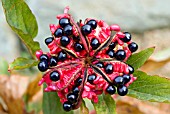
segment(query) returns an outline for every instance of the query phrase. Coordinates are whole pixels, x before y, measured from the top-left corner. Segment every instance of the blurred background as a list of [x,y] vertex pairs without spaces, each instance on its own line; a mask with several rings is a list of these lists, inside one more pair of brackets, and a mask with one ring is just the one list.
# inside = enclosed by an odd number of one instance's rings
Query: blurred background
[[[139,46],[139,51],[149,47],[155,46],[156,48],[154,53],[141,69],[142,70],[151,74],[157,74],[166,77],[170,78],[170,14],[170,0],[128,0],[104,0],[66,0],[26,0],[30,8],[35,15],[39,26],[39,31],[37,36],[35,40],[40,42],[41,47],[44,51],[48,51],[48,50],[44,42],[45,38],[51,35],[49,28],[49,24],[54,24],[58,22],[55,15],[62,14],[65,6],[70,6],[70,10],[69,13],[72,14],[75,20],[90,18],[102,19],[109,24],[118,24],[122,29],[122,31],[127,31],[132,33],[133,39]],[[6,22],[2,6],[0,6],[0,70],[0,75],[4,75],[7,70],[7,63],[11,62],[16,58],[21,56],[30,57],[25,47],[14,32],[10,28]],[[158,103],[154,103],[146,102],[131,98],[127,97],[122,97],[124,98],[119,98],[117,102],[118,108],[117,107],[118,114],[170,114],[170,107],[168,104]],[[18,75],[17,79],[20,80],[19,78],[29,74],[26,73],[34,70],[29,70],[21,73],[19,72],[14,72],[13,75]],[[25,86],[20,94],[23,94],[27,88],[30,82],[30,78],[26,79],[24,78],[25,82]],[[37,103],[42,97],[42,93],[37,91],[34,99]],[[8,82],[10,84],[9,78],[3,79],[0,76],[0,84]],[[31,77],[35,76],[39,77],[34,71]],[[41,107],[37,107],[40,108],[36,113],[41,113]],[[19,83],[15,80],[14,84]],[[16,85],[16,89],[20,85]],[[4,101],[0,99],[0,103]],[[21,98],[21,95],[17,96]],[[20,82],[23,83],[23,81]],[[38,104],[41,105],[41,103]],[[0,108],[1,111],[1,105]]]

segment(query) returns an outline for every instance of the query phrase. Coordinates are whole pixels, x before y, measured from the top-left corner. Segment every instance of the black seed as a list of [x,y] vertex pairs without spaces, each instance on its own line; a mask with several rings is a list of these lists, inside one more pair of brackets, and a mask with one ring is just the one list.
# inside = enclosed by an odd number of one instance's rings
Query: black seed
[[82,78],[78,77],[80,78],[78,78],[75,80],[75,84],[76,86],[80,86],[82,82]]
[[42,54],[40,57],[40,61],[47,60],[45,61],[49,61],[49,58],[46,54]]
[[115,55],[114,50],[110,49],[109,50],[108,49],[106,53],[112,58],[116,56]]
[[67,96],[67,100],[72,103],[73,103],[77,102],[77,98],[78,96],[77,95],[73,93],[69,93]]
[[82,51],[84,48],[84,46],[83,45],[79,43],[75,43],[74,46],[75,51],[78,52]]
[[45,39],[45,44],[47,45],[51,43],[54,39],[53,37],[49,37]]
[[56,66],[57,64],[57,57],[53,56],[50,58],[50,66]]
[[111,42],[110,46],[109,44],[109,49],[114,49],[116,45],[116,43],[115,42]]
[[50,80],[54,81],[58,81],[60,79],[60,75],[58,71],[54,71],[50,73]]
[[108,64],[105,66],[105,70],[106,74],[112,74],[113,72],[113,65],[112,64]]
[[132,43],[128,45],[128,47],[131,52],[135,52],[138,48],[138,45],[134,42],[132,42]]
[[62,52],[59,52],[58,56],[58,60],[61,61],[62,61],[66,60],[67,56],[67,55],[64,51],[60,51]]
[[97,65],[96,66],[100,68],[103,68],[104,66],[103,62],[99,62],[95,64]]
[[65,47],[70,43],[70,38],[69,38],[66,36],[62,36],[60,40],[61,45]]
[[117,86],[123,85],[124,83],[124,78],[121,76],[117,76],[113,81],[113,83]]
[[100,45],[99,41],[97,40],[99,39],[93,38],[91,41],[91,45],[93,50],[97,49]]
[[92,29],[90,25],[85,24],[85,25],[82,26],[81,30],[83,34],[83,35],[87,35],[91,33]]
[[63,31],[66,36],[72,35],[72,26],[70,25],[68,25],[64,27]]
[[92,84],[94,83],[92,82],[96,79],[96,75],[95,74],[91,74],[90,76],[89,74],[87,81]]
[[128,88],[125,86],[120,86],[118,87],[117,88],[117,93],[121,96],[123,96],[127,94],[128,92]]
[[134,72],[134,68],[130,65],[128,65],[129,74],[133,74]]
[[90,20],[86,23],[91,26],[92,29],[96,29],[97,25],[97,22],[93,19]]
[[124,80],[124,84],[125,84],[129,82],[131,78],[130,75],[125,74],[122,76]]
[[63,109],[68,112],[69,111],[73,110],[72,109],[72,103],[71,103],[68,101],[67,101],[63,103]]
[[109,85],[106,90],[106,92],[112,95],[113,94],[116,92],[116,88],[114,86],[110,85]]
[[73,93],[78,94],[79,94],[79,88],[78,87],[74,87],[72,90]]
[[115,56],[117,60],[124,60],[126,57],[126,52],[123,50],[119,50],[116,52],[116,56]]
[[60,28],[59,28],[54,32],[54,36],[57,37],[61,37],[63,34],[63,30]]
[[70,20],[67,18],[61,18],[59,21],[59,25],[63,28],[67,25],[70,25]]
[[73,36],[73,40],[77,42],[80,41],[80,37],[79,36],[75,37],[77,36]]
[[122,41],[126,43],[130,41],[131,39],[131,34],[128,32],[124,32],[125,36],[124,38],[120,38]]
[[38,69],[42,72],[45,72],[48,68],[48,62],[45,60],[41,61],[40,61],[38,65]]

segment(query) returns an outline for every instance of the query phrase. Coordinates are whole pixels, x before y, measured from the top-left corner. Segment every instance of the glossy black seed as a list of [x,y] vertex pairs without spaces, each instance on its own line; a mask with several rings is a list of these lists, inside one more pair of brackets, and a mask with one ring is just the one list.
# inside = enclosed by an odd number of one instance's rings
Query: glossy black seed
[[133,42],[129,44],[128,47],[131,52],[134,52],[138,49],[138,45],[134,42]]
[[50,66],[56,66],[57,64],[57,57],[53,56],[50,58]]
[[113,83],[117,86],[123,85],[124,83],[124,78],[121,76],[117,76],[113,81]]
[[68,101],[67,101],[63,103],[63,109],[68,112],[69,111],[73,110],[72,109],[72,103],[71,103]]
[[117,88],[117,93],[121,96],[123,96],[127,94],[128,92],[128,88],[125,86],[120,86],[118,87]]
[[48,69],[49,65],[48,67],[48,62],[45,60],[41,61],[40,61],[38,65],[38,69],[42,72],[44,72]]
[[109,49],[114,49],[116,47],[116,43],[115,42],[111,42],[110,46],[109,44]]
[[92,82],[96,79],[96,75],[95,74],[91,74],[90,76],[89,74],[87,81],[92,84],[94,83]]
[[109,85],[106,90],[106,92],[112,95],[113,94],[116,92],[116,88],[114,86],[110,85]]
[[91,33],[92,29],[90,25],[86,24],[82,26],[81,30],[83,34],[83,35],[87,35]]
[[113,70],[113,65],[111,64],[106,64],[105,69],[106,74],[112,74],[114,69]]
[[75,82],[75,86],[80,86],[82,82],[82,77],[81,79],[80,77],[76,79]]
[[75,43],[74,46],[75,51],[78,52],[82,51],[84,48],[84,46],[83,45],[79,43]]
[[70,38],[69,38],[66,36],[62,36],[60,40],[61,45],[65,47],[70,43]]
[[67,96],[67,100],[72,103],[75,103],[77,100],[78,95],[77,97],[77,95],[73,93],[69,93]]
[[93,38],[91,41],[91,45],[93,50],[97,49],[100,45],[99,41],[97,40],[99,39]]
[[45,39],[45,44],[47,45],[51,43],[54,39],[53,37],[49,37]]
[[124,32],[125,36],[124,38],[120,38],[122,41],[126,43],[130,41],[131,39],[131,34],[128,32]]
[[80,37],[78,36],[73,36],[73,40],[77,42],[80,41]]
[[63,31],[66,36],[72,35],[72,26],[70,25],[68,25],[64,27]]
[[115,55],[114,50],[110,49],[109,50],[108,49],[106,53],[112,58],[116,56]]
[[60,75],[58,71],[54,71],[50,73],[50,80],[54,81],[58,81],[60,79]]
[[115,56],[117,60],[124,60],[126,57],[126,52],[123,50],[119,50],[117,51]]
[[59,52],[57,59],[60,61],[62,61],[66,60],[67,56],[67,55],[64,51],[60,51],[62,52]]
[[46,54],[42,54],[40,57],[40,61],[46,60],[47,62],[49,59],[49,58]]
[[59,28],[54,32],[54,36],[57,37],[61,37],[63,34],[63,30],[60,28]]
[[74,87],[72,90],[73,93],[78,94],[79,94],[79,88],[78,87]]
[[131,78],[130,75],[125,74],[122,76],[124,80],[124,84],[125,84],[129,82]]
[[103,62],[99,62],[95,64],[97,65],[96,66],[100,68],[103,68],[104,66]]
[[96,29],[97,25],[97,22],[93,19],[90,20],[86,23],[91,26],[92,29]]
[[128,65],[129,74],[133,74],[134,72],[134,68],[130,65]]
[[70,25],[70,20],[67,18],[61,18],[59,21],[59,25],[63,28],[67,25]]

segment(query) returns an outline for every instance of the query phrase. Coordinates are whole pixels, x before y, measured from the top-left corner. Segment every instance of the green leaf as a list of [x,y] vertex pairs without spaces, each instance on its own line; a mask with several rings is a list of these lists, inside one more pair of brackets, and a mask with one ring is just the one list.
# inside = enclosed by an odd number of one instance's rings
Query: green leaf
[[152,101],[159,102],[169,102],[170,104],[170,80],[166,78],[157,76],[157,75],[152,76],[148,75],[145,73],[141,71],[136,71],[135,73],[134,71],[134,76],[137,77],[137,80],[132,83],[129,87],[129,91],[128,95],[142,100]]
[[37,65],[38,63],[38,61],[32,59],[22,58],[24,57],[20,57],[16,59],[11,63],[9,65],[8,71],[15,70],[22,70],[23,69],[32,67]]
[[2,5],[4,9],[4,11],[6,18],[7,22],[12,29],[20,38],[26,46],[34,59],[35,57],[35,52],[40,49],[39,43],[34,41],[33,42],[33,38],[37,35],[38,31],[38,28],[35,16],[33,14],[26,3],[25,4],[24,0],[0,0],[2,1]]
[[[63,109],[62,103],[61,103],[59,98],[57,94],[57,92],[44,92],[43,95],[43,114],[73,114],[73,111],[67,112],[66,113]],[[46,86],[47,85],[44,85],[44,89]]]
[[88,108],[87,108],[84,100],[82,100],[82,103],[80,107],[80,114],[89,114],[89,112]]
[[97,113],[98,114],[116,114],[116,108],[115,110],[116,107],[114,99],[109,95],[105,95],[103,94],[97,97],[99,98],[98,103],[94,103],[92,102]]
[[133,66],[135,70],[141,67],[152,54],[153,53],[155,48],[153,47],[149,48],[148,48],[142,51],[141,51],[138,53],[133,54],[131,57],[129,57],[126,63],[132,65]]
[[5,75],[9,75],[8,68],[8,62],[2,58],[0,56],[0,75],[3,75],[1,74]]

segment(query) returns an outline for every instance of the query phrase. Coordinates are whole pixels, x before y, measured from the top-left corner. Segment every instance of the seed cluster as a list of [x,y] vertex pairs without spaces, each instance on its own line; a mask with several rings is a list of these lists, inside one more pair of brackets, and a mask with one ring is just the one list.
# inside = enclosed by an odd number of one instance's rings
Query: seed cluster
[[61,102],[63,103],[63,110],[68,111],[79,108],[83,98],[87,98],[91,100],[96,103],[98,102],[98,95],[103,93],[112,95],[116,93],[122,96],[126,95],[128,92],[128,86],[137,78],[132,75],[134,71],[133,67],[125,63],[126,61],[131,55],[134,52],[138,49],[138,45],[131,40],[132,36],[129,32],[121,32],[119,26],[114,24],[110,26],[105,23],[104,21],[95,19],[87,18],[84,23],[80,20],[77,24],[72,17],[68,12],[69,8],[66,7],[63,14],[56,16],[59,21],[58,25],[52,24],[50,26],[52,36],[45,39],[45,44],[49,47],[49,52],[45,53],[40,50],[36,52],[36,55],[39,60],[38,68],[41,72],[45,72],[42,78],[39,82],[39,86],[46,82],[47,88],[45,88],[45,92],[55,91],[57,92]]

